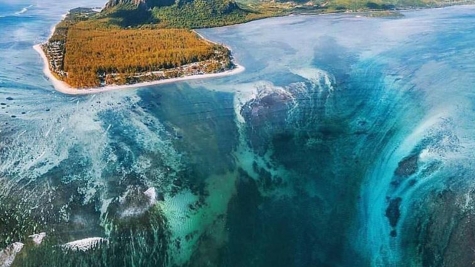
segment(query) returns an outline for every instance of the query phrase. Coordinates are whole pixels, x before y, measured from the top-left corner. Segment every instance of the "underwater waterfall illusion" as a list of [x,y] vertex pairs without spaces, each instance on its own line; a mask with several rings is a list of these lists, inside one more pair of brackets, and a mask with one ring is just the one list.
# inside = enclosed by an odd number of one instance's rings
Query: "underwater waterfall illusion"
[[101,2],[89,0],[51,5],[52,1],[0,3],[0,71],[0,259],[6,262],[16,256],[11,266],[384,266],[471,266],[475,259],[475,153],[475,7],[467,6],[405,12],[403,19],[367,18],[354,15],[295,16],[262,20],[230,27],[198,30],[207,38],[229,45],[245,72],[234,76],[83,96],[68,96],[55,92],[42,73],[42,61],[31,47],[47,38],[50,29],[68,9],[78,6],[101,6]]

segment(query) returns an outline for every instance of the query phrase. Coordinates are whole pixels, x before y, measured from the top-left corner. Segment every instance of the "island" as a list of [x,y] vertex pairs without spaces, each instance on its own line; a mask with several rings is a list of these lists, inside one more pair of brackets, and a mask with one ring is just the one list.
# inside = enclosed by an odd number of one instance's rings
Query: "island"
[[55,26],[49,39],[43,44],[34,47],[40,53],[45,63],[44,72],[50,79],[56,89],[64,93],[79,94],[178,81],[235,74],[244,70],[234,59],[229,47],[205,39],[193,30],[199,28],[225,26],[269,17],[296,14],[316,14],[336,12],[359,12],[371,16],[399,17],[398,8],[441,6],[446,2],[415,0],[398,6],[380,1],[370,2],[363,0],[348,2],[342,0],[320,1],[316,0],[274,1],[258,1],[252,0],[238,4],[232,0],[109,0],[102,9],[78,8],[71,10],[59,24]]
[[[110,0],[101,11],[89,8],[78,8],[71,10],[53,30],[50,39],[45,43],[34,47],[41,54],[45,62],[45,72],[53,83],[56,89],[65,93],[83,93],[122,88],[132,85],[147,85],[189,79],[228,75],[242,71],[244,68],[235,63],[228,47],[205,39],[188,27],[178,25],[172,20],[157,20],[151,11],[157,12],[155,7],[165,7],[168,3],[147,0],[135,1],[118,1]],[[223,14],[221,20],[208,21],[217,25],[246,13],[231,1],[224,6],[217,6],[216,10],[210,11]],[[187,12],[182,5],[179,9]],[[209,26],[203,22],[200,26]],[[175,13],[169,16],[175,18]]]

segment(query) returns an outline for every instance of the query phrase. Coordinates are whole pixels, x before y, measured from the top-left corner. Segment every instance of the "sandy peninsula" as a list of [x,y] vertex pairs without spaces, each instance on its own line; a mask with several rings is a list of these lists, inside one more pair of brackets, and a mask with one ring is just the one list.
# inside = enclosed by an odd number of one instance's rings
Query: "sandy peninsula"
[[[52,84],[55,90],[62,93],[72,95],[79,95],[92,94],[111,91],[144,87],[155,85],[165,84],[200,79],[205,79],[222,77],[237,74],[242,72],[246,69],[232,60],[235,66],[233,69],[217,73],[192,75],[174,78],[165,79],[154,81],[122,85],[109,85],[101,87],[89,88],[75,88],[64,82],[56,78],[51,71],[49,67],[49,61],[40,44],[38,44],[33,46],[34,50],[40,55],[43,61],[43,72]],[[197,34],[206,41],[215,44],[216,43],[205,38],[200,34],[194,31]],[[54,27],[51,32],[54,33]]]

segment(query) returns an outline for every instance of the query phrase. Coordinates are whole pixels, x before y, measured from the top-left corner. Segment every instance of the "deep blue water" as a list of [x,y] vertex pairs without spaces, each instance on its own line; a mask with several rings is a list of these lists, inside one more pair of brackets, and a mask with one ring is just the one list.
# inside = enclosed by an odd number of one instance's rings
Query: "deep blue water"
[[[52,27],[68,9],[78,6],[102,6],[100,1],[78,1],[58,4],[50,1],[14,1],[0,1],[0,98],[0,250],[15,242],[25,243],[13,266],[469,266],[475,259],[474,194],[474,149],[475,7],[465,6],[405,12],[401,19],[369,18],[350,15],[298,16],[268,19],[229,27],[200,30],[207,38],[229,45],[239,63],[247,68],[244,73],[219,79],[202,80],[83,96],[67,96],[56,92],[42,72],[42,61],[31,46],[46,40]],[[101,237],[109,240],[86,252],[66,250],[60,245],[91,237]],[[42,245],[36,247],[28,235],[46,232]]]

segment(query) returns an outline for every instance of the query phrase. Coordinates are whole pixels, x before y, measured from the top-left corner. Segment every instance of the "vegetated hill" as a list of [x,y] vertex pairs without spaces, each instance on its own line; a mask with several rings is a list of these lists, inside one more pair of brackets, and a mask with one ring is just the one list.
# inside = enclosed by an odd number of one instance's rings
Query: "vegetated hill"
[[269,16],[271,15],[269,14],[249,10],[241,7],[233,0],[194,0],[190,1],[180,1],[173,5],[164,7],[157,7],[153,8],[152,13],[153,17],[161,23],[164,27],[185,28],[191,28],[214,27],[234,24],[246,22],[257,18]]
[[152,24],[156,27],[165,28],[193,28],[214,27],[241,23],[260,18],[275,16],[281,14],[275,11],[270,12],[267,10],[251,9],[243,4],[239,4],[233,0],[109,0],[98,19],[102,19],[111,25],[116,25],[120,27],[134,27],[141,26],[145,24]]
[[126,5],[135,5],[136,7],[145,9],[157,7],[167,6],[175,4],[175,0],[109,0],[106,4],[104,8],[105,10],[113,8],[117,6]]

